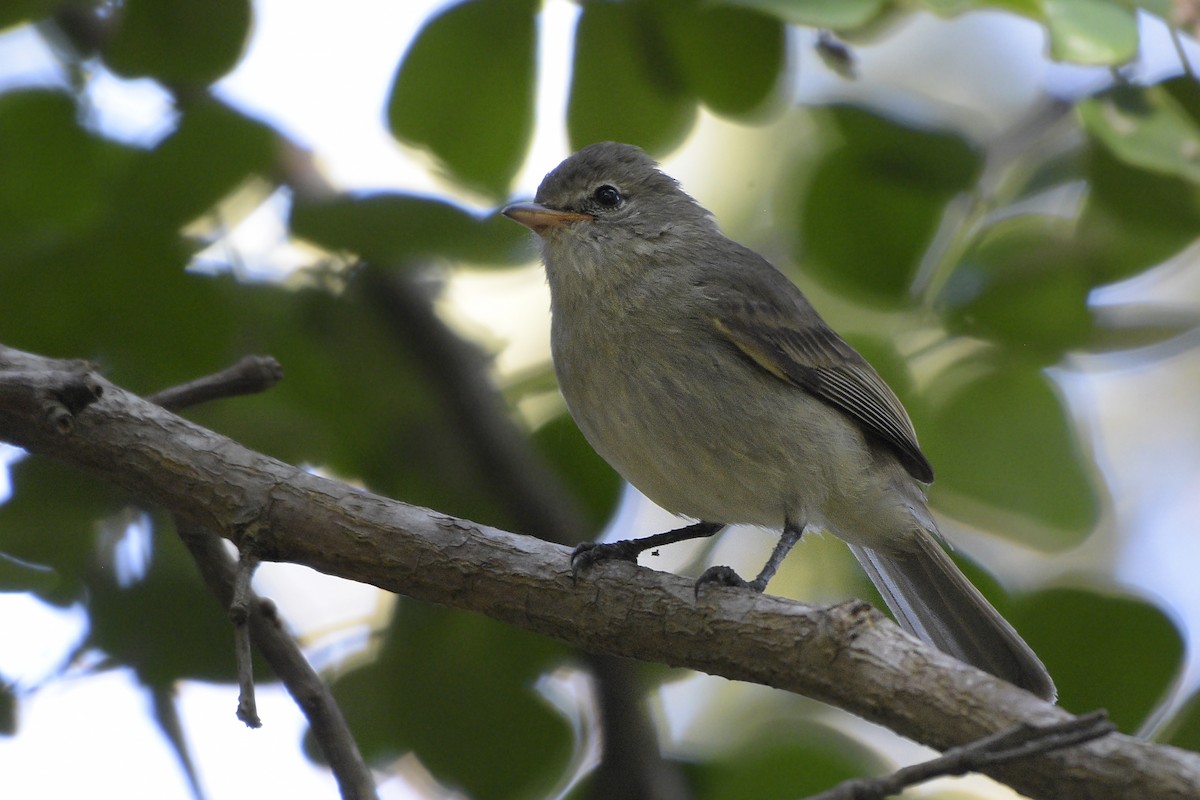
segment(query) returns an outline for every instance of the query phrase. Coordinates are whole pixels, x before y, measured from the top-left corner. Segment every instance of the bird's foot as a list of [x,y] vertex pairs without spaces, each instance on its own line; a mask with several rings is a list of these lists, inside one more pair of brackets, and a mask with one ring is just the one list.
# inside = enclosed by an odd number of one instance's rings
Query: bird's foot
[[756,593],[762,593],[765,588],[766,582],[758,579],[751,581],[747,581],[740,577],[730,566],[712,566],[700,575],[695,584],[695,592],[697,599],[702,588],[713,585],[747,589]]
[[638,556],[645,548],[636,540],[621,540],[616,542],[606,543],[587,542],[579,544],[571,554],[572,575],[576,577],[579,573],[585,572],[600,561],[615,560],[621,560],[636,563]]

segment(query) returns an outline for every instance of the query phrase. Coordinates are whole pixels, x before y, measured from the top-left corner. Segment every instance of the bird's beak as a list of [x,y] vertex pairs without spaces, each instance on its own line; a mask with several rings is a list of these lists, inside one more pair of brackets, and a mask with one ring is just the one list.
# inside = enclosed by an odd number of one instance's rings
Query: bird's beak
[[554,210],[533,202],[523,202],[510,205],[503,209],[502,213],[517,222],[527,227],[539,235],[543,235],[547,230],[562,227],[576,222],[589,221],[595,219],[592,215],[583,213]]

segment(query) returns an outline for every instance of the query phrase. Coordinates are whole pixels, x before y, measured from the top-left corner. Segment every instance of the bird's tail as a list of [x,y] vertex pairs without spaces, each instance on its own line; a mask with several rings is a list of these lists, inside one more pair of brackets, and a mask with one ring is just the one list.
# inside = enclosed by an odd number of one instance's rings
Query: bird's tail
[[945,652],[1050,701],[1056,698],[1056,689],[1048,672],[1036,655],[1013,628],[966,578],[935,539],[925,532],[918,532],[919,546],[907,551],[879,551],[852,544],[852,550],[902,627]]

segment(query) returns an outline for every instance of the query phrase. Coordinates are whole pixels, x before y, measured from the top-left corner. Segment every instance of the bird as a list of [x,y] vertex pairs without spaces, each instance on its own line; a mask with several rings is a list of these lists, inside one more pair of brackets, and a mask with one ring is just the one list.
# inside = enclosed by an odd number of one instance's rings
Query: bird
[[579,545],[570,560],[576,574],[605,559],[635,560],[645,550],[688,539],[712,536],[733,524],[779,529],[781,537],[757,578],[745,580],[727,566],[712,566],[697,579],[697,589],[714,583],[762,593],[786,556],[807,530],[828,531],[846,543],[902,627],[936,648],[1052,702],[1057,695],[1053,680],[1033,650],[960,571],[948,554],[924,492],[935,476],[908,415],[894,392],[867,361],[826,323],[797,286],[765,258],[722,234],[714,217],[636,145],[602,141],[577,151],[545,176],[532,202],[514,202],[501,213],[536,233],[550,291],[551,354],[562,397],[586,440],[624,479],[661,507],[694,523],[645,538]]

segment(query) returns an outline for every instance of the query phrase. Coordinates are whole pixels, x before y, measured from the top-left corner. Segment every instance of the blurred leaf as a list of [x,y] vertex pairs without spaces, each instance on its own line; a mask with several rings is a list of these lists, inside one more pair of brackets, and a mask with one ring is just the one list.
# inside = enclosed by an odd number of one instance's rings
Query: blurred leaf
[[780,81],[780,73],[785,65],[786,32],[784,26],[776,19],[753,11],[729,7],[680,6],[669,17],[664,29],[683,78],[704,103],[717,114],[736,117],[749,115],[760,109]]
[[1053,59],[1081,64],[1104,66],[1122,64],[1137,56],[1138,40],[1137,13],[1126,4],[1105,0],[1043,0],[1042,8],[1050,38],[1050,51]]
[[1079,451],[1064,405],[1044,374],[1031,364],[1013,361],[989,365],[975,363],[958,367],[937,377],[936,396],[924,397],[929,412],[920,428],[922,446],[938,474],[933,494],[939,505],[954,501],[941,490],[958,493],[980,504],[1033,518],[1043,526],[1010,526],[1005,535],[1041,550],[1059,550],[1078,544],[1092,529],[1100,510],[1089,466]]
[[150,76],[168,83],[210,84],[231,70],[240,58],[251,28],[251,8],[248,0],[208,0],[200,4],[189,0],[125,0],[117,10],[118,23],[105,48],[105,60],[116,73],[132,77]]
[[412,750],[439,781],[480,798],[525,798],[548,789],[561,777],[573,748],[571,726],[536,693],[535,684],[540,676],[557,666],[568,653],[562,645],[476,615],[405,601],[377,661],[347,675],[334,684],[334,695],[347,717],[365,758],[378,764]]
[[1185,114],[1196,124],[1200,126],[1200,82],[1187,75],[1183,74],[1160,82],[1156,85],[1168,94],[1175,102],[1181,112]]
[[113,202],[119,205],[119,221],[137,230],[152,227],[178,229],[211,209],[252,175],[266,175],[274,169],[276,135],[274,131],[218,102],[201,100],[189,105],[179,121],[177,130],[133,163],[116,188]]
[[0,682],[0,736],[11,736],[15,734],[17,729],[17,700],[10,685]]
[[940,16],[954,16],[972,11],[995,9],[1002,9],[1033,18],[1041,18],[1042,0],[921,0],[921,4]]
[[993,339],[1027,356],[1034,354],[1046,363],[1056,362],[1063,352],[1083,342],[1092,329],[1092,315],[1088,308],[1089,282],[1068,221],[1044,215],[1026,215],[1007,218],[988,229],[964,255],[938,296],[937,304],[951,333]]
[[1087,249],[1092,280],[1097,285],[1121,280],[1153,267],[1174,256],[1200,237],[1200,186],[1182,178],[1135,166],[1118,158],[1106,148],[1093,143],[1086,151],[1084,164],[1090,188],[1078,225],[1077,237]]
[[58,0],[7,0],[0,8],[0,31],[23,22],[30,21],[50,15],[58,4]]
[[620,498],[623,482],[617,473],[593,450],[568,414],[561,414],[538,429],[534,436],[535,445],[559,476],[573,491],[590,524],[590,530],[577,532],[581,541],[595,539],[613,516]]
[[947,201],[973,184],[981,167],[981,157],[958,136],[911,129],[856,108],[842,107],[828,110],[843,142],[822,156],[805,190],[796,250],[806,272],[826,284],[855,297],[878,302],[903,303],[921,259],[939,223]]
[[526,259],[527,231],[496,213],[479,220],[464,209],[445,201],[398,193],[381,193],[362,196],[343,195],[323,200],[297,199],[292,208],[290,223],[293,233],[331,250],[348,250],[380,265],[412,265],[432,259],[460,260],[482,263],[514,264]]
[[691,785],[695,787],[697,800],[741,800],[745,798],[790,800],[824,791],[847,779],[888,772],[890,766],[881,756],[858,741],[831,728],[809,722],[778,722],[761,726],[734,751],[719,757],[684,766]]
[[573,151],[598,141],[611,140],[636,144],[652,154],[660,154],[680,143],[694,124],[696,105],[664,39],[664,24],[660,8],[637,0],[623,3],[588,3],[583,6],[576,28],[571,87],[567,113],[567,126]]
[[1169,20],[1173,9],[1172,0],[1133,0],[1133,5],[1138,8],[1145,10],[1159,17],[1164,20]]
[[229,305],[210,279],[183,271],[190,254],[187,245],[175,230],[146,229],[133,236],[118,225],[104,226],[65,243],[42,259],[0,271],[0,340],[17,347],[51,356],[92,358],[100,363],[108,378],[135,391],[153,390],[206,374],[231,362],[223,332],[236,333]]
[[127,497],[108,485],[48,459],[32,457],[23,459],[11,468],[12,496],[0,508],[0,551],[35,565],[43,565],[54,570],[53,581],[41,587],[31,587],[40,598],[59,606],[79,600],[83,579],[95,557],[96,525],[98,520],[115,512],[128,502]]
[[48,594],[60,584],[58,574],[52,567],[25,562],[10,555],[4,549],[4,538],[0,536],[0,593],[9,592],[29,592],[43,595]]
[[15,261],[50,253],[61,243],[99,223],[107,212],[107,189],[112,176],[131,157],[131,151],[87,134],[78,124],[74,101],[64,93],[43,91],[17,91],[0,95],[0,183],[0,258],[8,270]]
[[862,26],[878,15],[890,4],[889,0],[724,0],[727,4],[755,9],[778,17],[786,22],[798,25],[838,30]]
[[1086,129],[1119,158],[1131,165],[1200,183],[1200,124],[1163,85],[1144,87],[1120,85],[1078,105],[1080,117]]
[[1160,742],[1194,751],[1200,751],[1200,691],[1194,691],[1191,695],[1179,709],[1165,727],[1166,734],[1160,738]]
[[454,180],[498,199],[503,197],[523,160],[531,138],[533,127],[537,0],[468,0],[448,7],[425,24],[402,61],[393,84],[387,110],[389,124],[394,135],[402,141],[425,147],[440,160]]
[[1181,669],[1184,650],[1181,633],[1159,608],[1138,598],[1078,588],[1056,588],[1013,599],[1009,617],[1049,669],[1059,689],[1059,705],[1077,714],[1103,707],[1121,730],[1133,734],[1165,695]]

